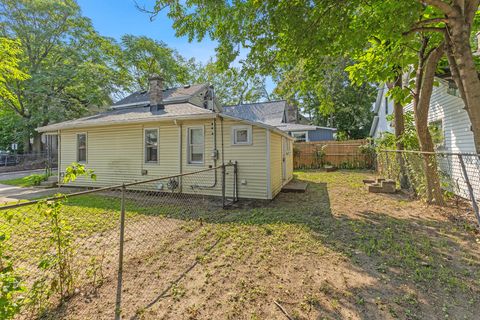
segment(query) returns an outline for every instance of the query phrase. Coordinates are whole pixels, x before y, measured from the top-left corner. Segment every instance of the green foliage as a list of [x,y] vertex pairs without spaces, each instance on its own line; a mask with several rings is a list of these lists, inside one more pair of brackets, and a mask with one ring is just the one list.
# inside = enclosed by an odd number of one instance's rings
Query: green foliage
[[11,260],[9,251],[12,249],[8,246],[9,235],[0,228],[0,319],[12,319],[19,313],[24,301],[24,296],[22,295],[25,290],[22,279],[14,268],[13,262]]
[[[399,139],[403,144],[405,150],[419,150],[419,143],[414,121],[414,117],[413,112],[407,112],[404,114],[405,128],[404,133]],[[397,141],[394,134],[388,132],[384,132],[381,137],[373,141],[379,150],[384,150],[386,149],[391,150],[395,150]],[[386,117],[388,121],[393,121],[393,114]]]
[[32,174],[22,179],[24,182],[24,186],[36,186],[42,184],[40,183],[48,179],[48,176],[44,174]]
[[93,180],[96,180],[96,175],[92,169],[87,169],[84,164],[75,163],[75,162],[66,168],[64,177],[63,182],[66,183],[75,181],[79,176],[84,176],[88,177]]
[[118,62],[125,70],[128,81],[126,90],[131,92],[135,91],[148,89],[148,78],[154,74],[163,75],[166,87],[171,87],[177,85],[185,84],[190,75],[189,64],[177,51],[170,48],[164,43],[144,36],[124,35],[121,40],[121,56]]
[[300,106],[303,113],[309,115],[314,125],[337,127],[337,138],[343,140],[364,138],[368,135],[373,116],[371,105],[375,100],[376,92],[375,87],[369,84],[359,86],[352,84],[344,68],[350,64],[349,60],[324,57],[318,59],[314,62],[303,60],[299,62],[293,67],[278,73],[276,77],[278,85],[274,92]]
[[235,105],[245,103],[252,103],[267,100],[271,97],[267,95],[265,78],[257,74],[251,75],[244,69],[237,67],[233,67],[223,70],[219,67],[217,63],[211,61],[206,64],[197,63],[192,63],[190,72],[192,78],[192,82],[199,83],[207,83],[213,85],[215,89],[215,95],[221,105]]
[[21,70],[19,66],[20,58],[22,51],[21,44],[18,40],[14,40],[7,37],[0,36],[0,101],[4,99],[12,101],[12,103],[18,103],[14,93],[8,88],[7,84],[12,81],[22,81],[28,79],[28,75]]

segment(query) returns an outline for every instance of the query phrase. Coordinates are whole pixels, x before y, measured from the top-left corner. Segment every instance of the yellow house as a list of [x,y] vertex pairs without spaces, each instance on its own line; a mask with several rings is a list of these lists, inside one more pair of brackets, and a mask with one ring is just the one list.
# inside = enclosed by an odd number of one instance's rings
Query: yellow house
[[[97,176],[96,180],[79,179],[68,185],[91,187],[100,187],[192,172],[214,167],[224,163],[237,161],[238,173],[238,197],[243,198],[273,199],[293,176],[293,139],[286,133],[274,127],[261,123],[244,120],[223,114],[215,99],[213,88],[207,85],[196,85],[167,89],[163,89],[163,80],[159,77],[152,77],[150,81],[150,91],[137,92],[114,104],[108,111],[95,115],[45,126],[37,129],[41,133],[58,136],[59,176],[62,176],[67,166],[74,162],[85,163],[88,169],[93,169]],[[206,189],[201,193],[217,195],[220,189]]]

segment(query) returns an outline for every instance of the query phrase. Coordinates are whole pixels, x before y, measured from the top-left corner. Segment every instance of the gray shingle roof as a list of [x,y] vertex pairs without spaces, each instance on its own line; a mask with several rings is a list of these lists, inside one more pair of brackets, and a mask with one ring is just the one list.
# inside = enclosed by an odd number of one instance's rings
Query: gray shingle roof
[[279,129],[283,131],[305,131],[321,129],[331,130],[336,131],[336,128],[322,127],[312,125],[308,125],[291,123],[284,123],[280,125],[275,126]]
[[[166,89],[163,92],[163,101],[167,103],[171,102],[180,101],[185,101],[187,100],[201,90],[209,86],[206,84],[197,84],[193,85]],[[149,103],[149,91],[138,91],[113,104],[113,106],[128,105],[134,104]]]
[[184,103],[166,104],[164,110],[154,111],[152,112],[148,103],[144,103],[143,105],[128,107],[121,107],[91,116],[84,117],[79,119],[67,121],[38,128],[37,131],[42,132],[54,131],[69,128],[82,127],[120,123],[137,122],[144,122],[161,120],[163,118],[169,118],[205,115],[214,114],[211,110],[205,109],[194,105],[190,103]]
[[223,106],[223,113],[242,119],[249,120],[255,122],[261,122],[272,126],[276,126],[281,124],[284,116],[284,112],[286,104],[286,101],[274,101],[270,102],[266,102],[239,105],[235,106]]

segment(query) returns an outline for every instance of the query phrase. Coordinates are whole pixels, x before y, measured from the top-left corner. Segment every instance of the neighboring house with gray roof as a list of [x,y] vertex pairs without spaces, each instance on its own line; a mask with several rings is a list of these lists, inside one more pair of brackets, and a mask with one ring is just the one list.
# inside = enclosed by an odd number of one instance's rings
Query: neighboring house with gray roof
[[[246,198],[273,199],[293,176],[293,139],[285,132],[271,124],[256,120],[251,120],[223,113],[215,98],[213,87],[204,84],[165,89],[161,77],[151,77],[149,90],[134,93],[111,106],[107,111],[78,119],[48,125],[37,129],[42,134],[58,137],[59,145],[59,181],[68,166],[75,162],[84,163],[87,168],[94,170],[97,177],[96,181],[80,178],[69,184],[76,186],[89,187],[102,187],[166,176],[178,175],[216,167],[230,161],[238,163],[238,197]],[[203,186],[184,184],[183,192],[192,192],[210,195],[222,195],[222,189],[219,175],[211,173],[211,177],[207,177]]]
[[275,127],[287,133],[299,142],[334,140],[335,138],[336,129],[333,128],[310,125],[308,119],[299,113],[297,108],[289,104],[284,100],[272,101],[223,107],[223,113],[239,118],[246,119],[252,121],[264,123]]

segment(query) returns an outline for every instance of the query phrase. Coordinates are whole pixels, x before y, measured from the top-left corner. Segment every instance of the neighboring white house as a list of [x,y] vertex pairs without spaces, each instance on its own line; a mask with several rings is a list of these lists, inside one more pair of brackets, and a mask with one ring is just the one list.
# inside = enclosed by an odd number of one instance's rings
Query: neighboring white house
[[[443,142],[438,151],[451,152],[474,153],[475,149],[471,124],[467,113],[464,108],[463,100],[459,96],[458,91],[451,80],[436,78],[439,85],[434,87],[431,99],[428,121],[430,125],[434,125],[438,127],[443,134]],[[391,122],[386,119],[388,115],[393,114],[393,101],[386,96],[388,91],[387,86],[383,86],[379,91],[374,107],[375,115],[370,132],[371,137],[377,138],[384,132],[394,133],[394,129]],[[413,106],[410,104],[405,107],[405,112],[413,111]]]
[[[443,137],[442,142],[437,145],[437,151],[448,153],[475,153],[474,139],[471,129],[471,123],[467,113],[464,108],[464,104],[454,83],[451,79],[444,79],[437,77],[438,86],[435,86],[432,94],[428,118],[429,126],[431,127],[435,126]],[[393,102],[386,96],[388,91],[387,86],[383,86],[380,90],[374,106],[375,116],[370,133],[371,137],[378,138],[385,132],[394,132],[392,125],[386,118],[388,115],[393,113]],[[459,161],[456,155],[442,157],[438,157],[440,169],[455,184],[452,191],[465,198],[469,198],[468,191]],[[475,185],[478,181],[478,173],[480,170],[480,160],[476,157],[465,157],[466,165],[469,177]],[[410,104],[405,107],[405,112],[413,111],[413,106]],[[474,190],[477,200],[480,200],[480,190]]]

